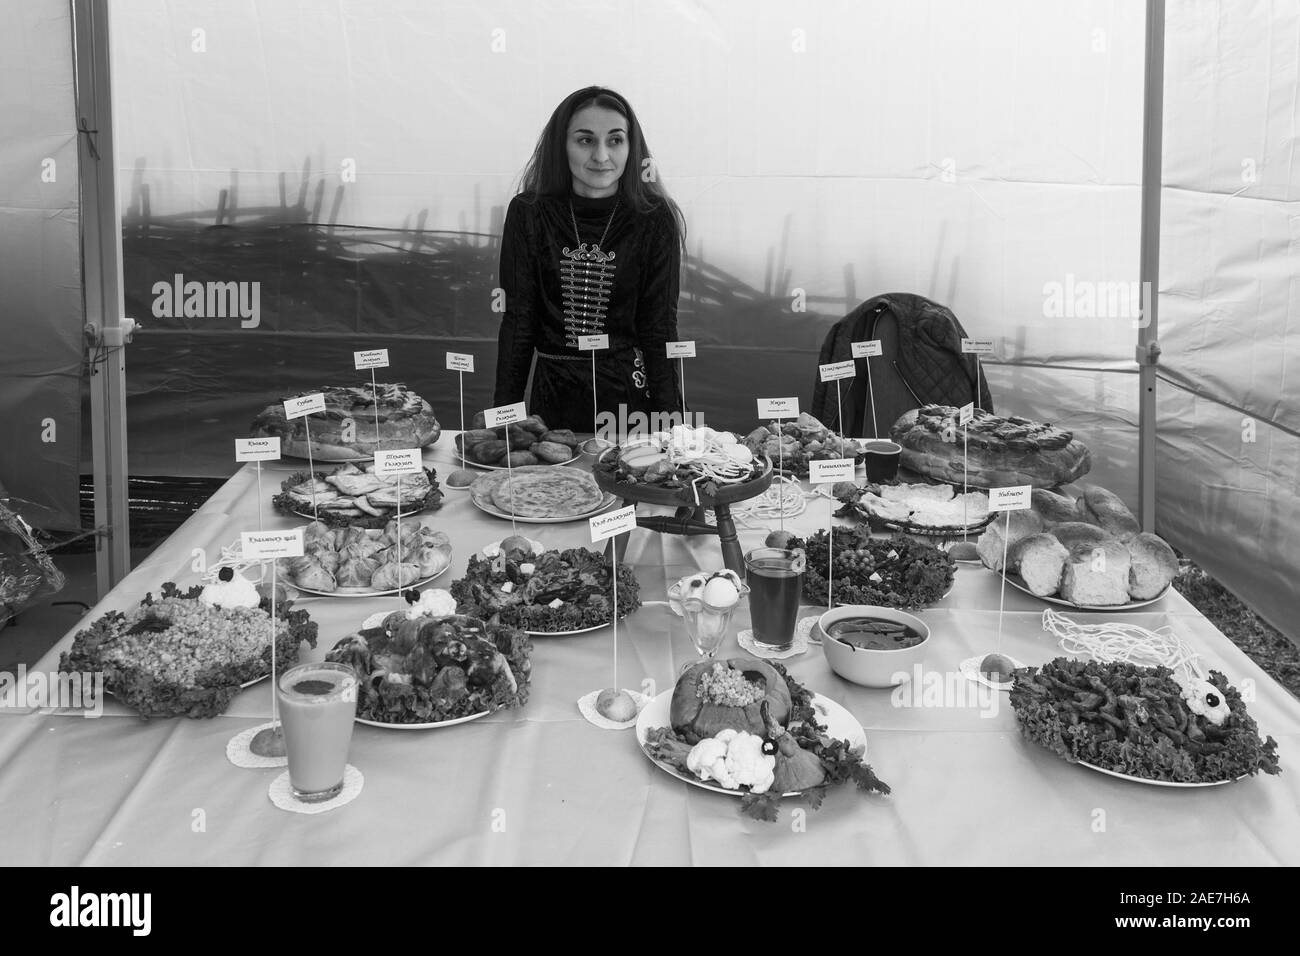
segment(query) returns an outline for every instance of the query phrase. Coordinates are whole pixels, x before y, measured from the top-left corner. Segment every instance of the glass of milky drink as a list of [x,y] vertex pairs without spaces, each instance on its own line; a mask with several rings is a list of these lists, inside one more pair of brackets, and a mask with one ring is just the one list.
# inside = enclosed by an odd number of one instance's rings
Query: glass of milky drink
[[356,712],[358,679],[354,670],[347,665],[324,662],[297,665],[280,676],[278,690],[279,709],[285,737],[291,789],[294,797],[304,802],[320,802],[334,798],[341,792]]

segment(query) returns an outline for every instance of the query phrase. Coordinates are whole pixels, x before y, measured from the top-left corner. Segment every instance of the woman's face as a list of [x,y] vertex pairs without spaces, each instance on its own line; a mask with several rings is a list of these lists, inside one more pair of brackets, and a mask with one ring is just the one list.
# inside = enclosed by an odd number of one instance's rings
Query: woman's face
[[616,192],[627,161],[628,151],[627,121],[617,111],[595,106],[589,106],[575,113],[570,121],[566,139],[567,154],[575,191],[580,195],[595,198],[610,196]]

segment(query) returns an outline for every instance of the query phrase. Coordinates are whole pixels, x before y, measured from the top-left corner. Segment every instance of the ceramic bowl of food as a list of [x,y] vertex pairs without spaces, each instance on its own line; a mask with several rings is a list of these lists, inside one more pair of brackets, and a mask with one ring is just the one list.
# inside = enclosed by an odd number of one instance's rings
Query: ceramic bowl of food
[[930,628],[916,616],[891,608],[861,605],[846,605],[824,612],[818,620],[824,654],[832,670],[846,680],[866,687],[889,688],[909,680],[914,666],[924,659],[929,649]]
[[580,455],[577,463],[586,466],[590,466],[600,459],[603,454],[615,447],[615,443],[600,437],[594,437],[586,439],[580,443],[577,449]]

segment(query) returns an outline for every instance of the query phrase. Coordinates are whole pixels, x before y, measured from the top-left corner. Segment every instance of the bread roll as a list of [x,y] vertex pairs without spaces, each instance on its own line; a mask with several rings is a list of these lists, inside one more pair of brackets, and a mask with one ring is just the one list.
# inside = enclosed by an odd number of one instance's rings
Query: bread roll
[[1017,542],[1014,549],[1016,558],[1015,563],[1026,586],[1034,595],[1047,596],[1056,594],[1060,587],[1065,563],[1071,553],[1051,534],[1045,532],[1030,535]]
[[1171,584],[1178,571],[1178,560],[1171,547],[1160,537],[1151,533],[1143,532],[1136,535],[1127,542],[1131,563],[1129,579],[1129,594],[1133,600],[1147,600],[1155,597]]
[[1060,595],[1074,604],[1088,606],[1115,606],[1129,603],[1129,574],[1131,565],[1128,548],[1115,538],[1108,539],[1094,544],[1079,544],[1070,549],[1061,582]]
[[1040,517],[1045,529],[1050,528],[1058,524],[1079,521],[1075,502],[1072,498],[1042,489],[1034,489],[1032,493],[1032,508]]
[[[998,514],[977,542],[977,550],[984,565],[994,571],[1001,571],[1004,551],[1004,538],[1003,533],[1008,522],[1005,516]],[[1011,548],[1021,539],[1042,531],[1041,519],[1030,509],[1010,511],[1009,536],[1006,540],[1005,550],[1010,553]],[[1008,562],[1009,569],[1014,571],[1015,565]]]
[[1113,536],[1094,524],[1077,521],[1054,525],[1049,532],[1054,536],[1068,549],[1072,549],[1076,546],[1097,544],[1107,540],[1112,540]]
[[1125,540],[1141,532],[1140,524],[1119,496],[1098,486],[1084,488],[1084,494],[1077,499],[1077,508],[1081,519],[1099,526],[1121,540]]

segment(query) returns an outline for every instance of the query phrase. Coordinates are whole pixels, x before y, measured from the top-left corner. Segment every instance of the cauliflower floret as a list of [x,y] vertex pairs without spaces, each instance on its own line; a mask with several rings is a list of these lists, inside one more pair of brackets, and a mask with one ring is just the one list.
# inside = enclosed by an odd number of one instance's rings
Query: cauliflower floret
[[420,593],[419,600],[410,607],[407,612],[407,618],[413,620],[424,617],[444,617],[456,614],[457,603],[448,590],[440,589],[426,589]]
[[775,756],[762,753],[763,738],[746,732],[727,729],[710,738],[702,740],[692,748],[687,758],[687,768],[702,780],[712,779],[725,789],[736,789],[746,785],[755,793],[765,793],[774,783]]
[[724,730],[712,738],[703,739],[692,748],[687,758],[687,768],[702,780],[715,779],[724,789],[736,789],[738,785],[727,767],[728,743],[737,733],[733,730]]
[[764,793],[772,786],[774,779],[775,756],[763,754],[763,738],[747,732],[741,732],[730,740],[725,764],[738,785],[749,786],[752,793]]

